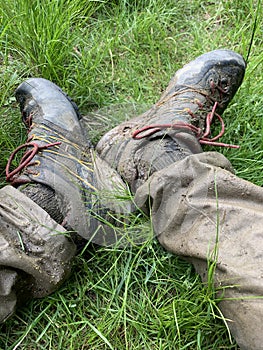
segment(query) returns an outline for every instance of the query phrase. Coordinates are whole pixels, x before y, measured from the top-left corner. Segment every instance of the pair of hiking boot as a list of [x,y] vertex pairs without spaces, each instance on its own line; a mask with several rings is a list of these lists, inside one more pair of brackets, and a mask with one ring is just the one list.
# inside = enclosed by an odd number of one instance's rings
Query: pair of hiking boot
[[[82,237],[91,238],[98,225],[97,218],[86,214],[88,212],[94,215],[105,207],[115,212],[126,212],[132,209],[126,202],[107,199],[111,192],[125,192],[128,184],[133,193],[155,172],[189,155],[202,152],[201,144],[225,145],[216,141],[224,132],[223,120],[220,115],[225,109],[242,82],[245,70],[245,62],[241,56],[229,50],[215,50],[199,57],[185,66],[175,74],[159,101],[149,110],[140,116],[123,123],[104,135],[94,150],[84,129],[81,124],[81,119],[77,107],[60,88],[45,79],[37,78],[30,79],[20,85],[15,93],[20,106],[23,121],[28,128],[28,141],[18,149],[25,148],[26,152],[17,168],[11,171],[11,162],[18,150],[13,153],[8,163],[6,172],[7,180],[17,187],[26,183],[41,184],[43,193],[47,187],[50,191],[47,201],[51,204],[51,198],[56,196],[59,212],[48,205],[44,207],[54,218],[65,226],[77,231]],[[222,133],[212,138],[210,127],[215,120],[221,123]],[[37,194],[31,194],[32,190],[24,190],[42,206]]]
[[[75,231],[85,239],[103,245],[111,244],[121,239],[121,229],[117,230],[114,221],[121,223],[126,214],[134,210],[134,202],[125,199],[130,190],[135,195],[135,204],[147,213],[151,213],[155,232],[160,242],[166,249],[184,257],[192,263],[205,282],[207,282],[209,263],[216,263],[214,273],[215,285],[225,291],[226,298],[219,304],[224,315],[229,318],[229,327],[242,349],[260,349],[263,340],[260,331],[260,320],[262,316],[262,303],[254,298],[261,293],[262,263],[260,254],[252,255],[259,243],[263,194],[258,187],[237,178],[232,174],[231,164],[222,156],[215,152],[202,153],[201,145],[236,146],[223,144],[218,140],[224,133],[224,124],[221,115],[237,91],[243,79],[246,64],[240,55],[228,50],[215,50],[199,57],[179,70],[172,79],[158,102],[140,116],[124,122],[104,135],[94,149],[90,143],[77,108],[68,96],[56,85],[44,79],[29,79],[17,88],[16,97],[20,105],[23,121],[28,128],[28,141],[12,153],[7,166],[6,175],[13,187],[7,186],[0,190],[0,214],[2,226],[0,234],[1,251],[0,260],[0,274],[1,296],[0,318],[3,322],[12,314],[17,303],[28,297],[42,297],[57,289],[68,275],[75,250],[69,231]],[[12,160],[22,148],[25,152],[18,167],[12,169]],[[211,126],[215,122],[220,124],[221,130],[218,135],[212,136]],[[253,332],[249,329],[253,323]],[[242,198],[238,198],[241,190]]]

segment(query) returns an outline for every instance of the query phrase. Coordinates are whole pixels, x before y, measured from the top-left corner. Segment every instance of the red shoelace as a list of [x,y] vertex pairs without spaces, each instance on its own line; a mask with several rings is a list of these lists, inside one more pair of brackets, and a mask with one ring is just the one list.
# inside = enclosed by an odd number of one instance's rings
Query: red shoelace
[[[183,121],[178,121],[172,124],[154,124],[143,127],[133,132],[132,137],[137,140],[150,136],[159,131],[165,129],[173,129],[175,130],[193,132],[196,136],[201,144],[217,146],[235,148],[239,148],[240,146],[218,142],[215,142],[225,133],[225,127],[223,119],[216,111],[217,105],[218,107],[218,102],[215,102],[211,112],[208,113],[206,117],[206,127],[204,132],[199,128],[189,123],[181,122]],[[215,137],[210,137],[211,133],[211,125],[213,121],[215,116],[220,122],[221,128],[220,132]],[[187,112],[191,115],[191,111]]]
[[[57,142],[51,143],[41,146],[34,142],[28,142],[30,141],[29,139],[26,143],[21,145],[14,150],[11,154],[8,160],[6,167],[6,181],[11,182],[12,184],[16,183],[16,180],[15,175],[19,174],[23,169],[31,165],[35,165],[35,162],[31,162],[31,161],[38,152],[51,147],[61,144],[61,142]],[[21,159],[20,163],[19,163],[18,167],[11,171],[10,168],[15,156],[20,150],[24,148],[29,148],[27,147],[32,147],[28,150],[27,150]],[[18,181],[19,183],[23,183],[23,181]]]
[[[51,147],[62,144],[59,142],[55,142],[40,146],[36,142],[32,142],[33,136],[32,136],[27,139],[26,143],[21,145],[14,150],[11,154],[8,160],[5,171],[6,173],[6,180],[12,184],[18,183],[21,184],[26,181],[16,178],[16,175],[20,173],[25,168],[36,164],[36,162],[30,162],[38,152]],[[15,169],[11,171],[11,166],[14,159],[17,153],[24,148],[30,148],[25,152],[20,161],[19,165]],[[31,130],[33,125],[32,122],[33,117],[30,113],[24,120],[25,125],[28,127],[28,134]]]
[[[189,132],[193,132],[201,144],[234,148],[239,148],[239,146],[235,145],[218,142],[216,141],[225,133],[225,127],[223,119],[216,111],[219,102],[215,102],[211,111],[206,115],[206,126],[205,131],[189,123],[178,121],[172,124],[154,124],[145,126],[133,132],[132,137],[137,140],[150,136],[159,131],[165,129],[171,129]],[[41,146],[36,143],[31,141],[32,137],[27,140],[26,143],[18,147],[11,153],[6,166],[6,181],[13,183],[13,184],[17,182],[21,183],[24,182],[14,177],[18,174],[25,168],[36,163],[31,161],[39,151],[61,144],[61,142],[57,142],[51,143]],[[22,149],[32,147],[25,152],[17,168],[11,171],[10,168],[16,154]],[[220,123],[221,129],[217,136],[211,137],[211,127],[214,117],[216,117]],[[32,125],[32,115],[30,115],[26,118],[25,123],[29,128],[28,133],[31,129]],[[188,113],[192,116],[192,112],[189,109]]]

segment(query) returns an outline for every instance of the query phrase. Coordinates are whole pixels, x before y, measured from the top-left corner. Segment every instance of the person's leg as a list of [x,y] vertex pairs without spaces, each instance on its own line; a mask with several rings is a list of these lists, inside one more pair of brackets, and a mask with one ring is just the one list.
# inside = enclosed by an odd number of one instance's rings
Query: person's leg
[[[262,245],[263,209],[263,189],[238,178],[231,173],[232,169],[228,160],[218,153],[203,153],[199,143],[209,144],[209,132],[211,111],[216,105],[216,111],[221,114],[241,83],[245,69],[244,59],[231,51],[217,50],[201,56],[177,72],[158,103],[147,112],[140,116],[122,124],[106,134],[98,144],[97,149],[100,155],[118,170],[134,191],[137,205],[151,216],[156,234],[160,242],[166,249],[186,258],[192,262],[204,281],[214,282],[224,300],[218,304],[224,316],[229,319],[229,327],[242,349],[261,349],[263,342],[261,326],[263,314],[263,300],[258,297],[263,295]],[[199,128],[200,134],[195,136],[196,130],[190,124]],[[213,263],[216,268],[212,275]],[[144,138],[136,139],[138,135]]]
[[224,298],[219,304],[220,310],[226,318],[231,331],[242,350],[262,350],[263,338],[262,325],[263,311],[263,189],[237,177],[231,172],[231,166],[228,160],[218,153],[212,152],[190,156],[152,175],[150,179],[136,191],[135,200],[139,207],[151,213],[154,230],[160,242],[167,250],[185,258],[193,264],[204,282],[213,283],[218,290],[218,297]]
[[[83,127],[80,122],[81,117],[76,106],[71,100],[58,86],[47,80],[40,78],[31,78],[21,84],[16,91],[16,98],[20,105],[22,119],[28,130],[28,141],[13,152],[7,165],[7,181],[24,193],[45,210],[59,223],[68,229],[73,230],[86,239],[96,240],[93,235],[97,230],[98,244],[103,244],[101,240],[106,234],[111,235],[107,225],[103,225],[100,217],[107,213],[109,207],[116,213],[131,211],[131,204],[122,200],[114,201],[113,193],[126,191],[127,187],[115,170],[110,167],[107,162],[101,159],[95,152]],[[26,150],[17,169],[12,169],[12,160],[20,149]]]
[[[16,91],[16,97],[20,105],[23,121],[28,128],[28,141],[13,152],[7,164],[6,174],[7,180],[15,187],[7,186],[0,190],[0,322],[6,320],[14,311],[16,305],[31,297],[45,296],[57,288],[64,280],[69,272],[72,258],[75,253],[75,246],[71,241],[72,236],[77,234],[98,244],[111,244],[117,240],[113,225],[107,225],[107,213],[110,206],[118,215],[121,211],[130,212],[131,204],[120,199],[116,202],[113,194],[109,195],[108,191],[126,190],[126,186],[117,173],[107,163],[96,156],[79,122],[80,117],[74,103],[52,82],[39,78],[32,78],[21,84]],[[16,170],[12,166],[12,161],[20,150],[26,150]]]
[[109,163],[127,181],[134,192],[153,173],[189,155],[202,152],[201,144],[217,144],[218,137],[211,137],[210,125],[214,123],[221,124],[223,133],[223,123],[220,115],[225,109],[241,84],[245,71],[246,64],[240,55],[230,50],[216,50],[200,56],[177,71],[158,102],[142,115],[122,123],[104,135],[98,143],[96,149],[99,155]]

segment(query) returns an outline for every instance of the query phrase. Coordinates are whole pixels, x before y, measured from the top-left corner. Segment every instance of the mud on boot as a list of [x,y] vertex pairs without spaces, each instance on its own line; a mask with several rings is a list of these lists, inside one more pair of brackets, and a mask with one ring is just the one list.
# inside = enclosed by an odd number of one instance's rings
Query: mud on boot
[[[110,206],[113,213],[130,212],[130,202],[115,201],[113,191],[126,191],[126,186],[116,172],[104,161],[96,155],[79,121],[80,116],[76,106],[71,100],[58,86],[47,80],[40,78],[31,78],[20,85],[16,91],[16,98],[20,105],[22,119],[28,130],[28,137],[27,142],[16,149],[12,154],[7,164],[6,173],[7,180],[14,186],[21,189],[21,185],[30,183],[36,187],[35,193],[31,187],[21,190],[43,208],[44,196],[50,200],[53,194],[57,202],[56,208],[61,212],[53,215],[62,219],[61,225],[68,229],[73,230],[86,239],[90,239],[99,244],[108,244],[103,241],[106,235],[110,235],[108,230],[114,235],[113,231],[105,222],[105,217]],[[25,149],[25,153],[22,158],[18,167],[12,170],[11,165],[16,154],[20,149]],[[103,198],[102,192],[111,192],[111,198]],[[97,232],[98,240],[93,236]],[[52,194],[46,196],[46,191]]]
[[[202,152],[201,144],[210,144],[222,146],[233,146],[216,142],[224,131],[223,121],[220,115],[226,108],[241,84],[244,76],[246,64],[241,55],[229,50],[215,50],[202,55],[179,70],[172,79],[158,102],[147,111],[141,115],[123,123],[104,135],[97,145],[97,150],[101,157],[117,170],[130,185],[134,192],[153,172],[160,170],[174,162],[184,158],[189,155]],[[210,126],[214,121],[221,123],[222,131],[215,137],[211,136]]]

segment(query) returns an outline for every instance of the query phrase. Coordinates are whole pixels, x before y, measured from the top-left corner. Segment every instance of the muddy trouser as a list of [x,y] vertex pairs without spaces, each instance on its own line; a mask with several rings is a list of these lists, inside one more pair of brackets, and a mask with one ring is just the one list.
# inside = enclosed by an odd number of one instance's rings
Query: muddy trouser
[[75,254],[75,245],[69,240],[65,229],[54,221],[44,210],[18,190],[10,186],[5,186],[0,191],[0,322],[4,321],[12,315],[17,305],[22,303],[33,297],[43,297],[55,291],[63,282],[69,274],[73,258]]
[[[167,167],[153,174],[146,183],[137,190],[135,197],[138,206],[151,215],[156,235],[161,244],[168,250],[185,258],[192,263],[205,282],[213,280],[219,298],[224,298],[219,304],[220,309],[227,321],[230,329],[242,350],[262,350],[263,338],[262,326],[263,310],[263,266],[262,244],[263,228],[263,189],[233,175],[230,162],[220,153],[211,152],[190,156]],[[75,253],[74,245],[65,237],[65,230],[51,219],[46,212],[17,190],[8,186],[0,190],[0,219],[1,223],[0,240],[0,312],[2,321],[4,312],[11,312],[15,305],[17,296],[29,294],[35,298],[47,295],[56,289],[66,278],[70,270],[71,260]],[[216,270],[210,274],[214,265]]]
[[152,220],[155,233],[161,245],[169,251],[185,258],[192,263],[204,282],[214,282],[214,286],[218,291],[218,297],[223,299],[219,304],[219,308],[226,319],[232,333],[242,350],[263,350],[263,333],[262,328],[263,312],[263,189],[237,177],[232,173],[231,164],[223,155],[215,152],[208,152],[190,156],[155,173],[136,191],[135,202],[146,212],[151,212]]

